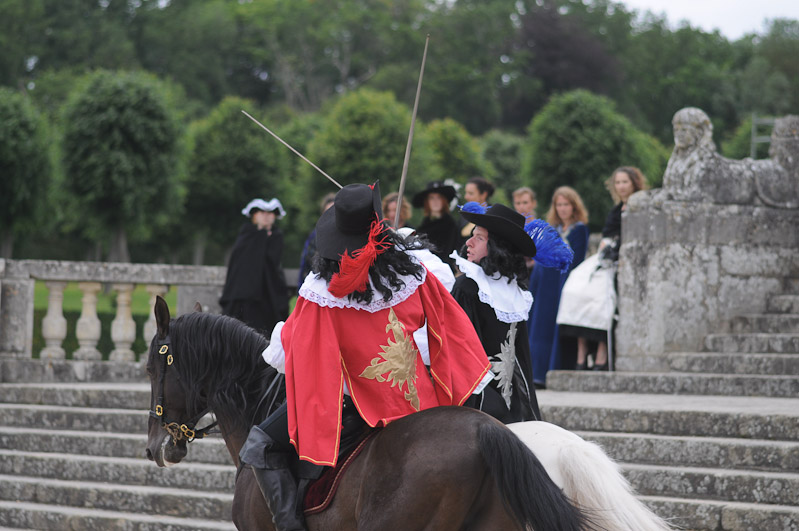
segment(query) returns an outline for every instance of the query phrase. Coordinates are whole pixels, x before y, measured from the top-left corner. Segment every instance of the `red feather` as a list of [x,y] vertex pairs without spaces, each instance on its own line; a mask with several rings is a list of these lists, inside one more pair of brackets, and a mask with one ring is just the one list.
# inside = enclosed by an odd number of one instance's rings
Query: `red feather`
[[391,246],[386,241],[386,228],[380,221],[376,220],[372,223],[367,243],[362,248],[355,251],[351,255],[346,252],[342,255],[338,273],[333,275],[328,287],[329,292],[338,298],[342,298],[356,291],[364,291],[367,287],[369,278],[368,273],[377,256],[387,250]]

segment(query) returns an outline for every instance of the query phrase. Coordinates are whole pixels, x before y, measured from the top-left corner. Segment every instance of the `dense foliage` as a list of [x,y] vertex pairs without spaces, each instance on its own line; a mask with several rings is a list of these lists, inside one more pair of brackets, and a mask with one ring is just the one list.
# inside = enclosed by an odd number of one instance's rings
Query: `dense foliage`
[[606,215],[614,204],[603,183],[617,167],[627,165],[639,167],[651,183],[660,178],[667,162],[667,154],[658,141],[636,130],[626,118],[616,112],[611,101],[586,91],[579,90],[554,97],[531,123],[522,173],[523,181],[535,190],[542,205],[548,205],[555,188],[562,185],[572,186],[580,193],[589,212],[589,226],[596,231],[602,228]]
[[[433,178],[450,177],[462,182],[468,174],[484,174],[507,194],[520,185],[532,183],[545,204],[554,184],[576,183],[599,224],[610,198],[600,184],[611,162],[645,165],[648,179],[657,184],[672,139],[671,118],[682,107],[697,106],[713,119],[716,142],[740,156],[746,143],[746,120],[753,112],[770,117],[799,110],[799,20],[769,20],[763,31],[732,42],[717,32],[706,32],[683,23],[676,27],[661,16],[637,12],[611,0],[128,0],[5,0],[0,3],[0,85],[27,97],[51,124],[51,148],[64,157],[40,178],[69,186],[53,186],[42,208],[53,212],[55,222],[30,224],[16,240],[22,256],[80,259],[121,222],[110,212],[89,204],[102,189],[75,184],[83,179],[126,184],[116,191],[129,199],[117,200],[135,261],[189,260],[194,242],[194,260],[202,260],[202,237],[207,239],[207,261],[220,264],[239,210],[217,213],[240,202],[233,190],[216,187],[226,163],[242,176],[247,158],[264,171],[241,180],[235,193],[248,197],[279,191],[288,206],[286,265],[295,265],[297,249],[318,215],[318,200],[329,188],[312,169],[259,130],[249,128],[235,107],[244,105],[330,174],[346,183],[380,178],[383,191],[397,189],[426,34],[431,36],[409,176],[409,195]],[[90,106],[77,111],[68,96],[85,85],[85,76],[99,69],[118,72],[118,79],[147,76],[123,72],[148,72],[160,79],[155,95],[174,125],[154,133],[154,138],[173,137],[166,143],[153,141],[150,157],[163,160],[161,149],[173,144],[176,154],[157,185],[131,164],[86,166],[87,175],[78,176],[77,156],[106,157],[100,133],[90,145],[76,146],[92,126]],[[535,140],[530,125],[566,94],[581,89],[603,97],[593,108],[595,124],[610,123],[621,128],[606,135],[593,133],[566,146],[561,138]],[[534,168],[555,168],[551,160],[571,160],[574,145],[587,148],[580,177],[561,169],[547,177]],[[172,198],[168,211],[151,212],[150,195]],[[621,150],[600,160],[588,155],[596,144],[601,152]],[[203,193],[223,199],[209,206],[199,198]],[[142,205],[141,212],[126,216],[130,201]],[[189,225],[179,218],[186,207],[193,216]],[[259,134],[263,152],[252,154]],[[184,166],[192,185],[181,182]],[[218,208],[215,215],[195,215]]]
[[51,169],[47,133],[43,121],[27,97],[5,88],[0,88],[0,176],[0,244],[2,244],[2,256],[11,257],[14,235],[27,232],[34,228],[36,223],[44,221],[41,216],[47,204],[47,187]]
[[73,221],[86,234],[96,239],[110,239],[110,259],[128,260],[127,237],[148,238],[154,227],[169,222],[171,216],[181,215],[178,198],[180,166],[177,123],[159,92],[158,83],[148,74],[100,71],[87,77],[65,107],[63,147],[64,184],[71,204]]

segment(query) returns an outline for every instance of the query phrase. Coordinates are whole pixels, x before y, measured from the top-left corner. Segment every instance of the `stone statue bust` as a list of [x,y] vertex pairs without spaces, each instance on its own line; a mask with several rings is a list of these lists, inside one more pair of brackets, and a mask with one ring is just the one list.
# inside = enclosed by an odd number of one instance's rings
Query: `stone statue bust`
[[669,198],[684,201],[698,201],[728,204],[753,204],[756,198],[754,173],[751,164],[726,158],[717,153],[716,147],[712,140],[713,126],[707,114],[699,108],[690,107],[679,110],[673,117],[675,147],[663,178],[663,189]]

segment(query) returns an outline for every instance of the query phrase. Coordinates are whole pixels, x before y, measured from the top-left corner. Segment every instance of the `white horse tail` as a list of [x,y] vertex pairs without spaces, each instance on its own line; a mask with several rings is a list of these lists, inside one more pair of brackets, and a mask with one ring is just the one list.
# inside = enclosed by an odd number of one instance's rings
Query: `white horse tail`
[[585,440],[573,433],[546,422],[533,421],[507,425],[539,458],[552,478],[575,504],[587,512],[597,525],[609,531],[670,531],[675,529],[636,498],[631,485],[621,473],[618,465],[596,444]]

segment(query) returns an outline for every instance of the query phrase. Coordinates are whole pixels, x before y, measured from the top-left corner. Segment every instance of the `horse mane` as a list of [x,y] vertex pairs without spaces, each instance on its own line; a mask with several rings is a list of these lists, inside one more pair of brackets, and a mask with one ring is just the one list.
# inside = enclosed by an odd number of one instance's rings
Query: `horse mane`
[[265,408],[259,403],[267,387],[278,374],[276,370],[263,361],[261,354],[270,342],[262,335],[235,318],[207,313],[193,312],[174,319],[170,324],[170,335],[175,355],[174,367],[182,381],[186,394],[186,407],[188,412],[196,413],[201,409],[197,406],[205,401],[218,418],[222,416],[229,420],[233,430],[249,430],[250,426],[263,420],[259,415],[265,416]]

